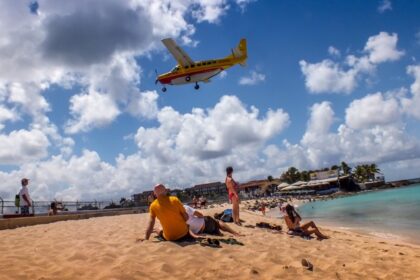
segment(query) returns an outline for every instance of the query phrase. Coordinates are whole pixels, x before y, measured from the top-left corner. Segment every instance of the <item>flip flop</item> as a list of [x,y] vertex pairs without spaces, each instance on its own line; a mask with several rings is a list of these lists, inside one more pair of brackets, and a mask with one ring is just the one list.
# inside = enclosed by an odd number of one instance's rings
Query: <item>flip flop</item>
[[313,265],[306,259],[302,259],[301,262],[302,266],[308,270],[311,271],[313,271]]
[[233,238],[228,238],[226,239],[220,239],[221,242],[232,245],[238,245],[243,246],[245,245],[241,242]]
[[215,239],[208,238],[203,240],[200,243],[201,246],[205,246],[215,248],[221,248],[219,240]]
[[270,229],[280,231],[282,230],[282,227],[279,225],[270,225]]
[[251,225],[246,225],[243,227],[250,228],[255,228],[255,226]]

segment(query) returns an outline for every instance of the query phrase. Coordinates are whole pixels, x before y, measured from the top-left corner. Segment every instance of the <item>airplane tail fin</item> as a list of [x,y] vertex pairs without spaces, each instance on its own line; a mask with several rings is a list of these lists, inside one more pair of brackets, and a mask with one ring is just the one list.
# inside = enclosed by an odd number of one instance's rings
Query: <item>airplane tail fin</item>
[[241,64],[243,66],[245,66],[247,57],[247,44],[246,39],[241,39],[237,47],[233,49],[232,50],[232,54],[230,57],[243,59],[238,63]]

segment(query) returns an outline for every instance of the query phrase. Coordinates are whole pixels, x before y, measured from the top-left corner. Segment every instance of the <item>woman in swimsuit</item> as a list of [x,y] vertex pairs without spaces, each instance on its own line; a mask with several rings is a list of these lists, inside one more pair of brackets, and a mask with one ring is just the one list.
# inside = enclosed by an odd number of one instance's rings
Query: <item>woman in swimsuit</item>
[[225,183],[227,187],[229,198],[229,199],[232,204],[233,219],[235,224],[240,225],[241,225],[239,215],[239,208],[240,200],[238,194],[239,185],[232,177],[233,172],[233,168],[229,166],[229,167],[226,168],[226,176]]
[[300,225],[301,218],[294,208],[294,207],[289,204],[286,207],[286,213],[287,213],[284,217],[287,225],[290,231],[303,233],[308,236],[312,234],[313,233],[320,239],[326,239],[329,237],[321,233],[313,221],[308,222],[304,224]]

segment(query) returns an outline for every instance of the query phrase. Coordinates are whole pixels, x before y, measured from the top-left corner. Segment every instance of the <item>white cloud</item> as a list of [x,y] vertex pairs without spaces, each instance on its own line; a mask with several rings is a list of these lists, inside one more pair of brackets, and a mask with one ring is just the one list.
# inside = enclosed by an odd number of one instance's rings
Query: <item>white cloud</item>
[[391,35],[386,32],[380,32],[378,35],[369,37],[364,49],[369,55],[369,59],[372,63],[376,64],[385,62],[390,61],[394,61],[400,59],[404,55],[404,51],[397,50],[396,46],[398,40],[398,36],[395,32]]
[[0,104],[0,131],[4,128],[4,124],[3,123],[7,121],[13,121],[17,120],[17,116],[16,112],[12,109],[7,108],[4,106]]
[[289,119],[288,114],[279,109],[275,111],[269,110],[264,119],[258,120],[258,110],[252,107],[249,113],[237,97],[233,96],[224,96],[216,106],[212,109],[208,109],[207,112],[202,109],[195,109],[189,114],[182,115],[168,107],[162,109],[158,115],[159,127],[149,129],[140,127],[135,138],[140,149],[147,155],[154,154],[160,159],[171,162],[180,155],[189,156],[195,158],[205,159],[221,157],[230,153],[237,148],[248,145],[259,146],[268,139],[281,132],[289,123]]
[[223,79],[228,75],[227,71],[223,71],[219,74],[219,78],[221,79]]
[[251,71],[250,74],[250,76],[240,78],[239,83],[241,85],[255,85],[265,81],[265,75],[256,71]]
[[[375,72],[377,65],[384,62],[398,60],[405,53],[395,48],[399,37],[395,33],[391,35],[385,32],[381,32],[377,35],[369,37],[364,49],[365,55],[358,57],[354,55],[350,55],[346,56],[343,63],[334,62],[329,59],[325,59],[318,63],[310,63],[304,60],[299,61],[301,70],[305,77],[305,84],[310,93],[351,93],[357,87],[359,79],[364,75],[369,75]],[[336,55],[338,50],[331,46],[328,51],[332,55]]]
[[329,46],[328,51],[328,52],[331,56],[338,57],[341,55],[340,51],[336,48],[333,46]]
[[322,165],[327,165],[339,156],[341,152],[340,153],[337,136],[329,132],[334,122],[334,113],[329,102],[315,103],[310,109],[311,114],[308,122],[306,131],[301,140],[300,143],[308,164],[311,166]]
[[198,6],[199,5],[197,9],[193,10],[192,14],[198,21],[199,22],[206,21],[210,23],[213,23],[218,22],[219,18],[224,15],[229,8],[229,5],[228,5],[226,0],[200,0],[202,1],[197,1]]
[[379,13],[383,13],[387,11],[388,10],[392,10],[392,4],[390,0],[382,0],[379,6],[378,7],[378,11]]
[[407,73],[413,76],[415,79],[414,83],[411,85],[410,89],[412,94],[411,98],[402,97],[401,100],[402,105],[405,113],[406,113],[418,119],[420,119],[420,65],[413,65],[407,67]]
[[152,119],[156,117],[158,112],[158,106],[157,104],[158,94],[155,90],[153,91],[139,92],[138,95],[133,98],[128,109],[131,114],[137,116],[144,117],[148,119]]
[[0,194],[11,196],[10,190],[16,185],[16,179],[27,175],[31,180],[34,200],[58,198],[71,200],[86,199],[116,198],[151,188],[157,182],[163,182],[172,187],[187,187],[197,183],[223,179],[225,166],[232,164],[242,177],[250,178],[267,172],[264,160],[260,155],[266,143],[284,130],[289,124],[289,116],[281,109],[269,110],[262,116],[255,107],[247,108],[236,96],[224,96],[213,108],[205,109],[195,108],[189,113],[182,114],[169,107],[162,108],[157,115],[159,126],[150,128],[140,127],[134,138],[139,148],[138,152],[127,156],[118,155],[115,166],[104,162],[96,152],[86,150],[79,156],[73,155],[67,159],[60,155],[41,161],[26,164],[18,170],[7,173],[0,173],[0,181],[6,182],[0,186]]
[[326,92],[337,93],[349,93],[356,87],[357,83],[357,71],[351,69],[347,71],[340,68],[339,64],[333,62],[333,61],[326,59],[319,63],[312,64],[302,60],[299,62],[301,69],[302,73],[304,74],[306,79],[305,82],[306,87],[313,93],[322,93]]
[[[80,156],[73,155],[67,158],[60,155],[24,164],[17,170],[9,172],[0,172],[0,181],[5,182],[0,187],[0,195],[7,197],[13,195],[11,191],[16,185],[16,178],[30,177],[35,200],[58,198],[71,200],[116,198],[149,189],[157,182],[162,182],[171,187],[188,187],[196,183],[224,180],[224,167],[231,165],[235,167],[237,179],[244,181],[269,175],[279,176],[282,170],[293,165],[301,169],[310,169],[330,166],[343,160],[350,163],[376,162],[382,166],[388,162],[420,158],[420,140],[407,134],[400,116],[391,121],[395,109],[394,100],[401,97],[396,94],[375,93],[354,101],[347,107],[348,116],[356,114],[358,109],[372,110],[370,114],[362,114],[356,119],[339,124],[330,102],[315,103],[311,108],[306,130],[299,142],[295,144],[290,143],[285,139],[281,145],[271,144],[266,146],[290,124],[289,115],[280,109],[270,110],[263,115],[254,107],[247,108],[236,96],[224,96],[214,107],[206,109],[196,108],[190,112],[182,114],[170,107],[164,107],[157,113],[158,127],[140,127],[133,139],[138,146],[139,151],[129,155],[119,155],[114,165],[104,162],[96,152],[86,150]],[[384,107],[384,112],[378,113],[390,121],[386,123],[372,117],[378,107]],[[42,150],[48,143],[43,144],[32,150]],[[30,137],[13,137],[13,145],[20,138]],[[38,153],[37,159],[43,158],[43,153]],[[338,128],[333,128],[337,122]]]
[[368,95],[360,99],[352,101],[349,106],[346,110],[346,124],[351,128],[356,129],[360,129],[373,127],[377,125],[382,125],[393,124],[400,121],[400,110],[398,100],[392,97],[388,98],[384,97],[380,92],[374,94]]
[[[293,159],[288,162],[288,165],[294,164],[300,168],[306,168],[310,169],[315,168],[327,167],[342,161],[355,164],[371,162],[382,163],[420,157],[420,140],[410,135],[405,131],[405,127],[402,122],[397,121],[384,124],[379,121],[376,125],[372,121],[369,126],[362,126],[354,129],[346,124],[340,124],[335,132],[331,128],[331,126],[334,114],[329,103],[324,102],[314,105],[311,109],[311,117],[306,131],[299,144],[292,145],[286,141],[284,144],[284,152],[288,157]],[[370,121],[371,116],[366,116],[366,122]]]
[[383,174],[385,174],[385,179],[388,181],[398,180],[405,179],[411,179],[418,178],[418,170],[420,170],[420,158],[413,159],[409,159],[391,162],[379,165],[380,168]]
[[39,130],[33,130],[30,131],[26,130],[21,130],[13,131],[9,134],[0,134],[0,164],[19,164],[34,160],[37,160],[46,157],[48,154],[47,149],[50,144],[45,134]]
[[89,131],[93,125],[97,127],[104,126],[113,121],[120,113],[120,112],[116,105],[108,95],[104,95],[94,91],[87,93],[81,93],[81,94],[72,96],[70,101],[71,105],[70,109],[74,118],[74,120],[69,121],[66,126],[66,131],[69,133],[76,133],[80,131]]
[[243,13],[245,11],[247,6],[253,2],[255,2],[258,0],[235,0],[236,3],[240,8]]

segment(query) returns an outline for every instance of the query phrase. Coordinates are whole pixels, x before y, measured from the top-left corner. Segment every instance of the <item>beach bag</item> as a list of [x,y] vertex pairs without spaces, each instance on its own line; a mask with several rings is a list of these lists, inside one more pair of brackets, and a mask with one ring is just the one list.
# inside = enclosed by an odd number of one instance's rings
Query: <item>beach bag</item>
[[15,196],[15,206],[18,207],[20,206],[20,196],[21,195],[17,194]]
[[233,222],[232,211],[232,209],[225,209],[220,219],[221,220],[224,222]]

